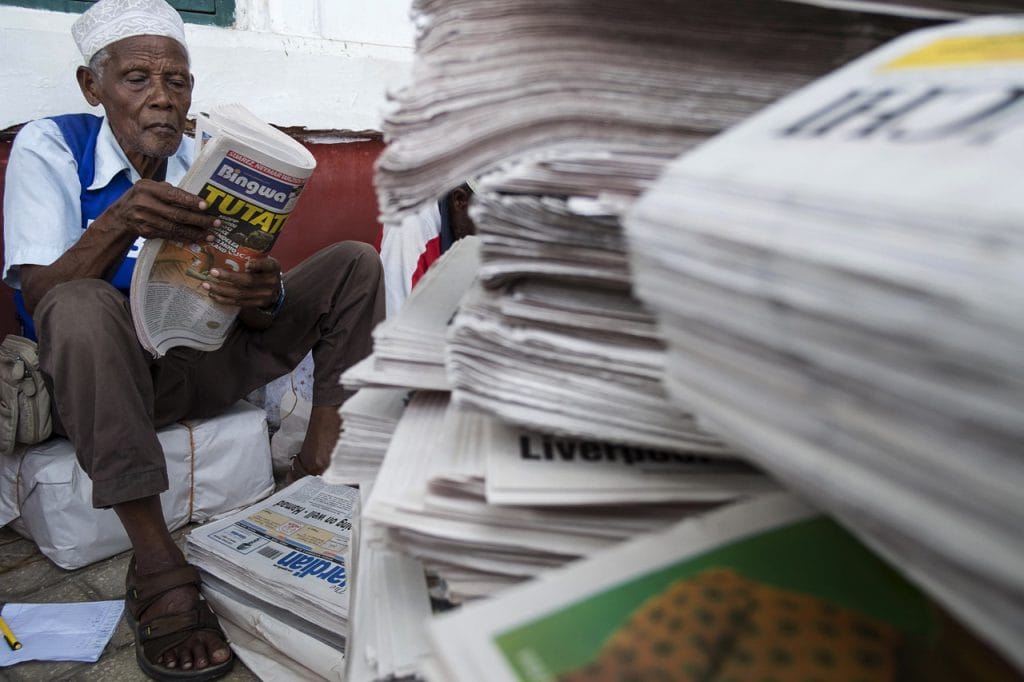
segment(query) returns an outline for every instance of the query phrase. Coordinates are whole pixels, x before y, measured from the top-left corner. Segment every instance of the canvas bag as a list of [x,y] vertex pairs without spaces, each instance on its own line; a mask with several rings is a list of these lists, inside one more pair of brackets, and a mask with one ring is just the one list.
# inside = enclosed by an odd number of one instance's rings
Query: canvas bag
[[48,438],[53,430],[50,409],[50,397],[40,373],[37,347],[34,341],[9,333],[0,344],[0,455],[12,454],[16,443],[35,444]]

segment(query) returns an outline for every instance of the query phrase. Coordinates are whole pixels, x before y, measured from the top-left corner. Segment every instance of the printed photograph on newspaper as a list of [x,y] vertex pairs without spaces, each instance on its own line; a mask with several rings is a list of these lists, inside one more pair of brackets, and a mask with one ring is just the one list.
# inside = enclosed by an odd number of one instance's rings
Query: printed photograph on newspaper
[[[768,679],[789,682],[812,680],[1014,680],[1002,660],[832,519],[803,507],[787,496],[774,496],[734,507],[576,564],[550,579],[500,597],[474,613],[472,605],[433,632],[442,652],[454,651],[454,636],[474,638],[472,631],[484,631],[484,650],[463,658],[440,657],[462,680],[499,666],[502,672],[489,680],[588,682],[632,680],[713,681]],[[470,673],[464,668],[467,658],[478,667]],[[695,554],[687,548],[711,544]]]

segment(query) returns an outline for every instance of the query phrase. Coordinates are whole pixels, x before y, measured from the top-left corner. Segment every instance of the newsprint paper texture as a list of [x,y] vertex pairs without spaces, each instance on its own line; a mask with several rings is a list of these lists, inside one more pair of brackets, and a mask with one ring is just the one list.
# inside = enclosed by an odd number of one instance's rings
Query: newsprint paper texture
[[787,495],[770,495],[696,519],[617,547],[497,597],[439,618],[430,627],[436,651],[435,670],[454,679],[529,682],[592,682],[621,680],[712,681],[767,679],[796,682],[813,679],[837,681],[1017,679],[1005,664],[839,525]]

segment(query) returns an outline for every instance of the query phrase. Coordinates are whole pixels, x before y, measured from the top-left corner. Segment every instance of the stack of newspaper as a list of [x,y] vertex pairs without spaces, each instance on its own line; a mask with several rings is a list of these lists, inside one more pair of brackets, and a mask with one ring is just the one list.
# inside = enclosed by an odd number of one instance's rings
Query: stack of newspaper
[[376,181],[384,220],[392,223],[463,182],[511,159],[549,153],[601,155],[611,171],[585,179],[584,187],[601,187],[603,174],[612,186],[632,187],[619,164],[631,165],[637,159],[667,159],[741,120],[775,99],[881,42],[936,19],[862,13],[779,0],[642,0],[625,7],[614,0],[415,0],[413,18],[420,28],[410,82],[394,96],[396,106],[385,118],[384,131],[389,144],[379,159]]
[[428,570],[442,578],[447,588],[445,597],[455,602],[490,594],[568,561],[715,506],[775,489],[773,481],[746,465],[710,458],[588,440],[577,440],[547,436],[512,427],[486,415],[462,410],[450,404],[447,392],[417,392],[401,418],[363,516],[387,546],[420,559]]
[[374,479],[386,452],[392,436],[411,393],[405,388],[366,387],[359,390],[341,406],[342,432],[332,455],[329,467],[323,474],[324,481],[331,484],[345,484],[359,486]]
[[[349,642],[345,682],[397,682],[415,679],[421,663],[429,654],[426,626],[432,609],[423,566],[415,559],[389,549],[373,537],[375,531],[367,524],[362,524],[354,564],[355,576],[352,597],[353,626]],[[365,502],[373,485],[365,482],[360,488],[361,499]]]
[[365,481],[360,489],[326,483],[317,477],[306,477],[255,506],[192,531],[185,544],[189,559],[203,574],[203,592],[217,613],[238,655],[261,679],[366,682],[412,679],[428,648],[424,627],[431,609],[424,569],[418,561],[375,542],[373,529],[363,530],[359,512],[371,485]]
[[[399,311],[378,325],[373,332],[373,350],[370,356],[348,369],[342,376],[342,383],[351,390],[371,386],[427,390],[448,390],[450,386],[445,367],[445,340],[449,324],[465,292],[475,281],[479,264],[479,240],[472,235],[456,241],[435,266],[426,272]],[[444,276],[439,275],[440,262],[444,263]]]
[[637,310],[637,304],[628,295],[571,285],[555,286],[525,282],[489,292],[478,286],[466,295],[449,333],[448,360],[454,400],[462,405],[479,409],[524,426],[555,433],[679,451],[728,456],[730,451],[714,436],[698,428],[693,417],[667,399],[662,384],[664,350],[649,316]]
[[841,518],[1024,669],[1021,629],[1024,622],[1024,417],[1024,204],[1016,181],[1024,134],[1020,105],[1024,66],[1024,18],[979,19],[910,34],[810,86],[674,163],[631,213],[628,221],[639,295],[659,314],[669,345],[669,390],[763,467]]
[[457,682],[547,680],[563,682],[723,680],[817,680],[1007,682],[1020,679],[1013,669],[837,524],[788,495],[775,495],[730,507],[613,548],[486,601],[474,603],[435,618],[429,628],[433,654],[423,665],[427,679]]
[[187,536],[185,550],[190,563],[202,571],[204,594],[231,629],[248,633],[244,641],[258,642],[258,647],[244,647],[237,651],[244,661],[258,667],[268,647],[276,650],[271,657],[293,662],[300,671],[315,673],[328,678],[338,678],[343,669],[345,644],[349,629],[349,585],[353,526],[359,522],[359,490],[345,486],[332,486],[315,477],[306,477],[255,505],[195,529]]
[[[750,468],[740,467],[712,434],[723,424],[682,399],[673,406],[657,380],[668,368],[656,319],[631,295],[632,273],[620,225],[623,216],[673,158],[848,60],[908,30],[956,17],[969,3],[948,1],[898,3],[760,0],[643,0],[628,7],[608,0],[414,0],[414,16],[420,29],[412,80],[386,121],[388,146],[379,161],[376,183],[385,222],[396,222],[470,177],[480,179],[472,213],[482,237],[478,284],[446,310],[458,310],[447,335],[444,381],[419,386],[440,392],[418,392],[402,414],[364,513],[380,547],[409,554],[441,578],[452,601],[495,595],[530,577],[541,590],[553,568],[726,504],[771,490],[774,484]],[[591,668],[570,679],[572,667],[550,668],[530,650],[516,651],[522,679],[601,680]],[[805,409],[798,391],[753,394],[766,412]],[[472,636],[449,644],[436,679],[447,679],[471,653]],[[683,467],[676,489],[664,473],[633,476],[639,452],[657,453],[644,459]],[[778,553],[811,565],[818,535],[793,535]],[[753,327],[764,320],[717,300],[709,304],[715,314]],[[622,622],[591,611],[599,644]],[[807,470],[825,481],[843,466],[818,459]],[[666,534],[639,548],[680,549],[680,537]],[[565,633],[550,629],[549,642],[563,651],[576,650]],[[458,672],[465,679],[497,679],[494,667]],[[1010,123],[1015,100],[989,102]],[[750,611],[751,584],[740,580],[737,596]],[[623,552],[612,564],[628,568],[642,560]],[[736,539],[747,525],[727,522],[726,540]],[[707,539],[684,534],[694,553],[708,546]],[[603,562],[587,574],[624,575]],[[829,566],[825,574],[857,573],[841,562]],[[658,679],[626,670],[610,679]],[[759,443],[745,437],[726,441],[750,449]],[[425,315],[438,330],[452,318]],[[716,351],[719,340],[709,332],[701,341]],[[822,487],[842,500],[841,482]],[[373,371],[350,375],[372,386]],[[771,381],[776,367],[755,368]],[[672,293],[677,299],[690,293],[677,284]],[[799,167],[809,176],[816,158]],[[863,561],[841,551],[859,570]],[[803,587],[785,581],[772,589]],[[436,353],[438,335],[426,336]],[[523,614],[500,601],[516,619]],[[595,473],[610,466],[610,479]],[[635,638],[659,643],[644,632]]]
[[925,20],[894,17],[850,19],[851,13],[779,1],[706,3],[646,0],[625,11],[616,2],[433,0],[416,3],[425,28],[418,47],[414,78],[385,127],[392,138],[378,165],[377,182],[386,221],[396,219],[472,175],[483,174],[471,208],[481,240],[479,286],[464,300],[449,329],[446,383],[434,382],[429,388],[451,388],[455,402],[537,430],[581,438],[728,457],[736,455],[715,436],[697,425],[689,407],[669,401],[662,386],[663,347],[652,317],[630,293],[630,275],[619,215],[673,156],[885,38]]

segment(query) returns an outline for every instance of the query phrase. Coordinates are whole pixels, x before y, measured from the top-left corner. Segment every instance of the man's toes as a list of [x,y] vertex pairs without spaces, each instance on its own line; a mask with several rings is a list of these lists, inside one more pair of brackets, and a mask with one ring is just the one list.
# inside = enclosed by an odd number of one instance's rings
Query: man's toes
[[205,648],[204,651],[209,653],[210,664],[219,664],[227,661],[231,654],[230,650],[226,643],[218,637],[214,636],[209,633],[204,633],[210,635],[204,639]]
[[158,662],[163,666],[167,668],[178,668],[178,659],[173,651],[168,651],[161,656]]
[[192,642],[191,652],[195,669],[203,669],[210,666],[208,650],[208,644],[204,639],[198,638]]
[[194,660],[193,652],[188,647],[182,647],[179,654],[179,662],[181,669],[186,670],[192,669]]
[[212,661],[216,664],[222,663],[228,660],[231,654],[230,650],[226,645],[221,645],[212,649],[211,654]]
[[192,653],[195,669],[203,669],[212,665],[216,665],[227,661],[230,656],[230,649],[218,638],[204,638],[196,642],[192,648]]

